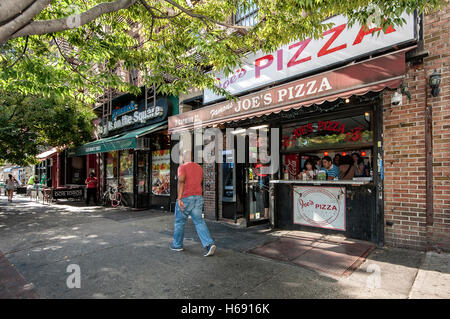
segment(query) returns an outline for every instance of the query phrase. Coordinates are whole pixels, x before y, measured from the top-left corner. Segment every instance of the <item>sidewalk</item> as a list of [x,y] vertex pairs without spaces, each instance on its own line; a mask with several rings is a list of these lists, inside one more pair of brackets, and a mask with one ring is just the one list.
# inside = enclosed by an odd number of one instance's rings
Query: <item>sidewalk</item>
[[19,274],[9,262],[0,250],[0,299],[37,299],[39,298],[32,284],[26,282],[23,277]]
[[[0,261],[0,298],[134,298],[176,298],[263,299],[342,298],[347,299],[370,298],[449,298],[450,284],[450,254],[428,253],[403,249],[385,248],[373,250],[349,276],[337,276],[301,265],[250,254],[251,250],[276,241],[291,232],[271,230],[263,225],[249,228],[241,228],[214,221],[206,221],[218,248],[214,257],[205,258],[191,220],[186,224],[184,252],[175,252],[167,249],[173,235],[173,213],[158,211],[131,211],[98,207],[84,207],[67,203],[59,205],[43,205],[18,197],[12,205],[5,205],[6,197],[0,195],[0,250],[3,254]],[[79,265],[81,272],[81,289],[69,289],[66,283],[69,275],[68,265]],[[25,293],[24,286],[30,292]]]

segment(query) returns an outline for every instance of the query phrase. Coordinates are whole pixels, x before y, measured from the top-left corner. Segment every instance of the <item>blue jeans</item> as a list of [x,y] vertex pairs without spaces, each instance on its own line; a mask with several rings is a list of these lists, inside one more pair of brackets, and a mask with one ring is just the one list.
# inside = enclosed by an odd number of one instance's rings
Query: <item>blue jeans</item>
[[182,211],[179,206],[177,201],[175,208],[174,240],[173,244],[175,248],[179,248],[183,247],[184,233],[184,227],[189,215],[190,215],[192,219],[196,229],[198,236],[204,248],[214,243],[210,235],[209,231],[205,222],[202,217],[202,213],[203,205],[204,201],[202,196],[188,196],[188,197],[181,199],[185,207]]

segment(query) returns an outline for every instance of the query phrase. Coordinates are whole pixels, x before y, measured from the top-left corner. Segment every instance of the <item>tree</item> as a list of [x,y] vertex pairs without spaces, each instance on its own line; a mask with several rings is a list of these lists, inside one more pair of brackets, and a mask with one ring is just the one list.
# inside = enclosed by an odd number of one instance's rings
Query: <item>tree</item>
[[92,120],[96,117],[91,108],[69,98],[53,97],[48,98],[41,95],[30,95],[26,96],[0,91],[0,103],[2,110],[0,114],[0,160],[20,165],[32,164],[36,162],[35,156],[46,149],[42,147],[79,145],[90,140],[93,131]]
[[[189,87],[209,88],[218,93],[225,93],[216,87],[212,74],[204,71],[215,70],[229,72],[235,67],[246,52],[271,51],[295,39],[319,38],[330,25],[322,22],[328,17],[338,14],[347,15],[350,24],[358,22],[364,25],[382,15],[378,22],[385,30],[390,25],[402,24],[401,13],[405,11],[409,13],[416,9],[420,12],[436,9],[445,4],[445,0],[283,0],[75,0],[0,0],[0,88],[9,92],[65,96],[90,103],[108,87],[123,91],[137,92],[137,88],[115,73],[118,68],[142,70],[144,83],[149,85],[157,84],[159,92],[176,94],[187,91]],[[244,10],[253,5],[258,5],[258,23],[252,28],[230,24],[230,17],[240,9]],[[137,39],[133,30],[138,26],[140,35]]]

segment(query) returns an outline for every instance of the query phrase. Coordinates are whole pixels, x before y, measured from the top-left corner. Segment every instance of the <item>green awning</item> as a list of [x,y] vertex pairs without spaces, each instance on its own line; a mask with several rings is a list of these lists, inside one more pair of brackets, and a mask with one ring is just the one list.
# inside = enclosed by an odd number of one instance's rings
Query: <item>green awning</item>
[[67,152],[69,157],[86,155],[91,154],[107,152],[126,149],[132,149],[136,147],[136,139],[144,135],[155,131],[163,125],[167,125],[166,121],[147,126],[133,131],[127,132],[110,137],[105,138],[85,144],[79,147],[72,149]]

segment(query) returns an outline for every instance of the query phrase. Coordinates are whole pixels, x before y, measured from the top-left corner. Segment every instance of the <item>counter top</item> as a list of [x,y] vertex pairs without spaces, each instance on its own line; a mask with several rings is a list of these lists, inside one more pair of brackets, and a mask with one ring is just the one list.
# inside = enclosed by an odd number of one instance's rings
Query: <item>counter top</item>
[[275,184],[297,184],[318,185],[334,185],[338,184],[345,185],[365,185],[371,183],[373,181],[361,180],[356,181],[352,180],[336,180],[338,181],[330,180],[314,180],[310,181],[296,180],[271,180],[270,183]]

